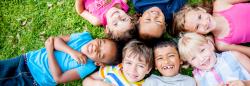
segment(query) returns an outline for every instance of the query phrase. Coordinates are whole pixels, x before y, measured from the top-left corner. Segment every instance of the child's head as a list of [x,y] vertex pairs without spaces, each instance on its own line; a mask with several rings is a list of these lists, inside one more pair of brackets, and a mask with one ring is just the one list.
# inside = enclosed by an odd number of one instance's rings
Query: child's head
[[93,40],[86,44],[86,45],[82,47],[81,52],[89,58],[93,60],[94,62],[95,60],[96,65],[100,66],[104,66],[102,65],[106,64],[108,65],[117,64],[117,62],[122,55],[121,53],[122,53],[119,45],[117,45],[117,43],[111,40],[107,39],[97,39]]
[[216,62],[216,57],[214,49],[215,50],[213,43],[209,40],[207,40],[205,36],[195,33],[184,33],[179,40],[178,46],[179,48],[180,55],[182,59],[182,60],[186,61],[196,68],[203,70],[207,70],[212,68]]
[[137,82],[143,79],[147,73],[148,74],[151,71],[153,63],[153,53],[151,48],[147,46],[142,42],[134,40],[131,40],[123,49],[123,59],[122,63],[123,65],[123,69],[122,69],[125,76],[128,81],[133,82]]
[[105,32],[108,36],[109,37],[116,40],[126,40],[132,38],[132,33],[133,33],[135,29],[134,28],[135,26],[132,21],[130,16],[128,15],[122,10],[115,7],[112,7],[106,14],[107,23],[106,27]]
[[175,42],[171,41],[160,41],[162,42],[158,42],[154,48],[154,56],[155,66],[158,71],[164,76],[171,77],[177,75],[179,73],[180,65],[182,64],[182,60],[180,59],[177,46]]
[[186,5],[178,12],[174,15],[173,28],[173,34],[178,34],[180,32],[196,32],[200,34],[206,34],[212,31],[216,26],[215,20],[214,19],[211,14],[207,13],[206,10],[200,7],[193,7]]
[[142,17],[139,18],[139,23],[138,27],[139,37],[140,38],[144,40],[148,40],[156,38],[159,38],[164,34],[166,27],[164,14],[162,13],[161,9],[160,9],[157,7],[151,7],[151,8],[147,10],[143,13]]

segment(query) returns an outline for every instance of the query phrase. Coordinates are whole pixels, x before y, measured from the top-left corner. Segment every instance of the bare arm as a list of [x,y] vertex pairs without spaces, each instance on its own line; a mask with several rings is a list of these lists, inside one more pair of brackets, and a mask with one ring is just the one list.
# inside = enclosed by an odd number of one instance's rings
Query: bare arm
[[215,1],[220,1],[224,3],[231,4],[231,5],[244,2],[250,1],[250,0],[217,0]]
[[231,44],[227,44],[223,42],[219,41],[216,41],[216,46],[219,51],[237,51],[242,53],[248,56],[249,57],[250,57],[250,53],[249,50],[250,52],[250,47],[245,46],[241,45]]
[[127,3],[127,0],[121,0],[125,3]]
[[249,74],[250,72],[250,65],[249,67],[250,63],[250,59],[245,55],[241,53],[236,51],[232,51],[233,55],[234,54],[236,58],[240,63],[248,72]]
[[213,7],[214,5],[214,9],[212,9],[216,12],[222,11],[223,10],[228,9],[233,5],[239,3],[250,1],[250,0],[217,0],[215,1]]
[[53,77],[53,78],[56,82],[57,83],[63,83],[71,81],[80,79],[80,77],[77,72],[76,69],[74,69],[67,71],[63,73],[62,72],[54,56],[54,39],[51,37],[47,39],[45,43],[46,49],[48,54],[48,58],[49,68],[50,72]]
[[71,57],[77,61],[79,63],[86,63],[86,56],[82,54],[82,53],[77,51],[73,49],[69,46],[67,44],[65,44],[69,41],[70,37],[68,34],[67,36],[63,36],[55,37],[54,40],[54,46],[56,50],[62,51],[71,55]]
[[98,75],[98,71],[94,73],[83,80],[82,85],[85,86],[112,86],[112,85],[103,81],[103,78]]
[[78,14],[85,19],[95,26],[97,26],[101,25],[101,23],[99,19],[87,11],[86,11],[84,7],[85,7],[84,4],[84,0],[76,0],[75,4],[75,8]]

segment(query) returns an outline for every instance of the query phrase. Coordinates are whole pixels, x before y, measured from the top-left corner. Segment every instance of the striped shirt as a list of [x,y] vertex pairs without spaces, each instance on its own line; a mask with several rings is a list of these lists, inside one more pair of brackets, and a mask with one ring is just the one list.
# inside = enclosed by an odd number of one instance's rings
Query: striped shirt
[[221,83],[225,83],[229,81],[236,80],[250,80],[250,75],[245,68],[241,65],[230,51],[226,52],[222,52],[221,54],[216,54],[217,58],[217,61],[213,68],[210,70],[203,70],[195,69],[193,70],[193,74],[197,82],[200,86],[215,86]]
[[137,82],[129,82],[124,75],[122,71],[122,64],[119,64],[115,66],[109,66],[101,67],[99,70],[99,74],[103,79],[104,77],[104,81],[110,83],[111,83],[117,86],[141,86],[144,81],[144,80]]

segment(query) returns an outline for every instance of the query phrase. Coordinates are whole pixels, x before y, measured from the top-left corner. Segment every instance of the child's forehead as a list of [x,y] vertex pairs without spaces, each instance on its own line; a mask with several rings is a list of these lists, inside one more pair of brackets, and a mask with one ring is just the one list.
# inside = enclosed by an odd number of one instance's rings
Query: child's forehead
[[141,62],[145,62],[146,64],[146,58],[142,55],[137,54],[133,53],[131,55],[125,56],[125,58],[123,59],[127,60],[131,60]]

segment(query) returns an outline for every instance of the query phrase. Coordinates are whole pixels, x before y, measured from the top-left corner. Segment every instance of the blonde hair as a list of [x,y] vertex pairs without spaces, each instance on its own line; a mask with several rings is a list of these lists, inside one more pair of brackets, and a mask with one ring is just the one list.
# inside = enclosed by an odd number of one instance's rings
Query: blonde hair
[[[174,14],[173,21],[173,29],[170,33],[173,35],[177,35],[181,32],[185,32],[186,31],[184,26],[185,22],[185,17],[187,13],[193,10],[195,11],[202,10],[201,7],[195,6],[185,5],[180,11]],[[205,10],[204,8],[203,10]]]
[[205,36],[192,32],[188,32],[188,33],[181,34],[181,38],[179,40],[178,45],[180,56],[183,61],[187,61],[186,57],[187,59],[187,57],[191,57],[193,56],[193,52],[192,51],[196,49],[200,46],[204,44],[208,43],[208,41]]

